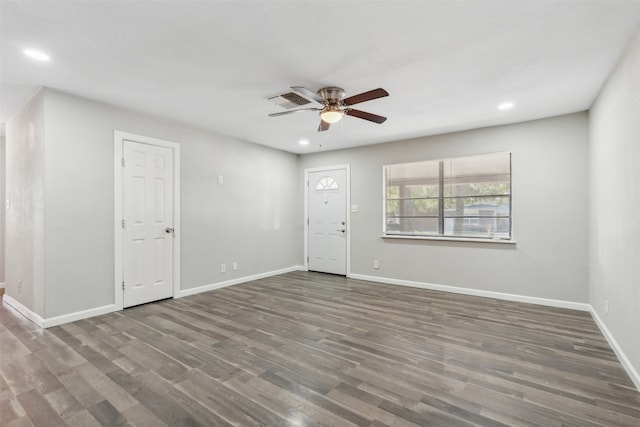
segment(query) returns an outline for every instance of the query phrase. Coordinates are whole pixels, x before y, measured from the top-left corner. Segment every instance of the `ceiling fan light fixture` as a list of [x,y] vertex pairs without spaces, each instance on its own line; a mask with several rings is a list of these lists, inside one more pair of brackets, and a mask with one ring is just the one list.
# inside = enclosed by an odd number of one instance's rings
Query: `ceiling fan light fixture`
[[341,120],[343,115],[342,111],[339,108],[335,107],[337,108],[328,107],[328,108],[322,111],[320,115],[322,120],[328,123],[332,124],[337,122]]

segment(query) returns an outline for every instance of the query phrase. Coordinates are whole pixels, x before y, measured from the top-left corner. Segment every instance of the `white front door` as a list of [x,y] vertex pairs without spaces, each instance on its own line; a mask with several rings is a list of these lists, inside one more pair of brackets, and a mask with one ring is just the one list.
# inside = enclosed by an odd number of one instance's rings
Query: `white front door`
[[331,170],[308,172],[308,212],[309,216],[308,241],[308,269],[314,271],[346,275],[347,229],[346,169]]
[[124,294],[123,306],[128,307],[173,296],[173,273],[174,227],[173,150],[169,148],[125,140],[123,144],[124,172],[123,192],[124,196],[124,248],[123,252]]

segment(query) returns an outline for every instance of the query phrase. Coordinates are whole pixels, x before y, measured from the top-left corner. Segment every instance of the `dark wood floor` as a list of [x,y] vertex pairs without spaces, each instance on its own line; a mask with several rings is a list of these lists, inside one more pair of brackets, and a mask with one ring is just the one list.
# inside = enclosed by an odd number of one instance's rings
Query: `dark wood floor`
[[266,425],[396,426],[521,425],[554,426],[640,426],[640,396],[588,313],[583,312],[379,284],[314,273],[296,272],[180,299],[163,301],[42,331],[4,304],[0,309],[0,424],[9,426],[50,425],[89,426],[96,425],[185,426]]

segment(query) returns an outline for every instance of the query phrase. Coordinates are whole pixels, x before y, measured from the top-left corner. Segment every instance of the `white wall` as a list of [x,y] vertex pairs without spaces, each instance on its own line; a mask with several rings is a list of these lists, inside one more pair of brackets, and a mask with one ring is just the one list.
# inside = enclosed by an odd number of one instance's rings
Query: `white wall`
[[[373,276],[582,303],[587,301],[587,113],[583,113],[537,121],[310,155],[297,156],[122,109],[46,89],[43,98],[46,133],[44,211],[46,215],[45,247],[46,307],[42,303],[42,316],[48,318],[112,304],[114,284],[113,129],[179,142],[182,154],[182,290],[294,266],[302,262],[302,191],[303,171],[306,167],[351,163],[352,204],[359,204],[359,213],[351,215],[352,249],[352,273]],[[513,154],[514,232],[518,245],[453,242],[382,240],[382,164],[451,157],[510,150]],[[240,270],[220,275],[220,263],[239,262]],[[217,185],[217,174],[225,175],[225,184]],[[373,259],[380,260],[380,270],[373,270]],[[24,121],[13,123],[15,130],[25,126]]]
[[[46,306],[43,317],[48,318],[114,304],[114,129],[181,143],[181,285],[183,290],[289,267],[300,264],[302,250],[300,241],[301,217],[289,206],[296,203],[291,197],[297,190],[297,156],[227,137],[196,130],[170,121],[149,117],[123,109],[45,89],[44,106],[46,145],[44,173],[46,228],[45,250]],[[11,129],[22,129],[26,125],[22,120],[11,124]],[[26,247],[10,246],[7,252],[27,251]],[[224,174],[224,185],[217,185],[217,174]],[[220,274],[220,263],[227,263],[227,273]],[[235,261],[240,265],[235,273],[228,267]],[[9,183],[9,188],[18,193],[23,190]],[[38,200],[38,208],[42,211],[42,202]]]
[[9,202],[9,208],[6,212],[5,223],[6,234],[5,281],[6,293],[28,309],[40,316],[44,314],[44,169],[45,148],[44,127],[44,93],[40,90],[6,125],[6,197]]
[[[630,42],[625,56],[609,78],[590,111],[589,220],[590,249],[589,254],[589,283],[590,301],[598,316],[612,335],[636,372],[636,381],[640,381],[640,327],[640,70],[640,32]],[[608,314],[605,308],[605,303],[608,299]]]
[[5,191],[6,171],[6,146],[5,137],[3,134],[0,138],[0,286],[4,286],[5,278],[5,205],[6,195]]
[[[517,124],[342,150],[301,156],[299,178],[302,182],[304,168],[347,163],[351,164],[351,203],[358,205],[359,212],[350,214],[352,274],[356,274],[442,285],[581,303],[587,302],[587,113],[571,115]],[[386,164],[455,157],[502,151],[512,151],[513,209],[514,235],[518,245],[460,242],[392,240],[382,238],[382,166]],[[373,269],[373,259],[380,260],[380,270]]]

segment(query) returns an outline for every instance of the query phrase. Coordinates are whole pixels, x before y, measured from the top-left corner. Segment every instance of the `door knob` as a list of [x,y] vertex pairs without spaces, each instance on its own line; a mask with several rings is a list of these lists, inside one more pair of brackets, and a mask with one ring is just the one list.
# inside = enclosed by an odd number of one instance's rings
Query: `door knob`
[[169,234],[174,232],[174,229],[169,227],[168,226],[165,230],[166,233]]
[[344,233],[345,231],[346,233],[346,229],[339,229],[336,231]]

